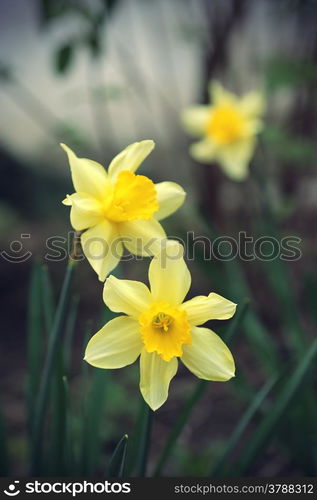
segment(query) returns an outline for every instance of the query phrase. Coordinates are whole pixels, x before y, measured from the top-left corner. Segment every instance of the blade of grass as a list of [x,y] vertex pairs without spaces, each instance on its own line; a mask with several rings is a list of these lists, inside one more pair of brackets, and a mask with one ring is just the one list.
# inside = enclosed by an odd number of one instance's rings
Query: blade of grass
[[[294,349],[299,358],[305,352],[307,345],[307,341],[301,323],[300,317],[298,313],[297,301],[294,295],[289,272],[289,267],[283,259],[278,256],[276,258],[262,262],[266,268],[266,276],[270,283],[280,307],[286,328],[285,335],[285,343]],[[254,232],[256,235],[260,227],[263,234],[268,235],[279,243],[282,240],[280,232],[280,223],[272,204],[269,186],[269,180],[265,163],[270,160],[267,156],[266,146],[260,137],[259,148],[262,154],[262,161],[258,156],[258,161],[254,161],[253,171],[255,180],[258,186],[258,191],[262,209],[262,213],[260,218],[258,218]]]
[[229,473],[234,476],[242,476],[247,474],[252,464],[256,461],[257,457],[261,454],[275,433],[278,426],[292,400],[303,383],[305,377],[317,355],[317,338],[312,344],[298,363],[296,369],[290,374],[288,379],[280,393],[276,398],[271,410],[262,420],[248,442],[244,449],[243,455],[239,458],[239,462],[234,464]]
[[[200,380],[188,398],[175,423],[167,440],[153,473],[154,476],[159,476],[163,468],[173,449],[178,438],[186,424],[194,408],[203,395],[209,384],[209,382],[204,380]],[[235,317],[224,336],[224,340],[229,344],[233,342],[235,337],[240,330],[246,315],[249,306],[249,302],[246,298],[238,309]]]
[[[297,301],[293,289],[292,282],[289,270],[289,265],[278,256],[268,261],[261,262],[266,278],[276,298],[283,321],[285,325],[284,332],[284,337],[286,345],[291,349],[293,349],[299,358],[307,348],[307,339],[302,327],[300,318],[298,312]],[[261,228],[261,233],[268,235],[279,243],[282,239],[278,226],[278,223],[271,212],[270,215],[266,215],[262,221],[257,221],[257,226],[254,231],[255,234],[259,233],[259,228]]]
[[[81,411],[81,446],[79,462],[79,466],[82,474],[92,474],[98,465],[100,456],[102,420],[103,420],[106,400],[107,387],[109,382],[110,376],[108,371],[96,368],[91,369],[90,365],[85,361],[83,361],[81,378],[84,395]],[[103,306],[98,326],[102,326],[113,317],[113,313],[107,308]],[[83,345],[83,359],[87,344],[92,334],[93,323],[88,320]]]
[[150,448],[151,435],[153,420],[154,413],[144,401],[144,408],[142,422],[142,427],[140,437],[139,448],[139,452],[137,462],[137,477],[146,477],[148,459]]
[[63,457],[64,461],[64,474],[68,476],[72,476],[74,472],[78,472],[75,468],[76,464],[74,459],[73,440],[73,432],[71,414],[70,389],[68,380],[66,376],[64,376],[63,379],[64,392],[65,406],[65,436],[64,453]]
[[28,425],[30,437],[32,433],[32,423],[34,419],[34,410],[36,395],[38,391],[41,376],[44,342],[42,328],[41,295],[41,267],[39,263],[35,263],[32,270],[30,284],[28,305],[27,336],[27,396],[28,418]]
[[108,477],[116,477],[120,478],[124,477],[125,471],[125,467],[127,451],[128,440],[128,436],[126,433],[120,440],[116,447],[112,456],[110,460],[109,467]]
[[133,430],[132,437],[130,440],[127,457],[127,465],[126,465],[128,477],[132,477],[136,472],[137,460],[139,452],[139,444],[142,430],[144,407],[144,402],[142,397],[140,397],[140,403],[135,424]]
[[[241,265],[235,261],[217,261],[207,260],[198,247],[195,249],[196,261],[206,275],[210,277],[211,282],[217,287],[217,292],[222,294],[239,303],[246,297],[252,297]],[[255,310],[250,310],[244,324],[244,328],[245,334],[248,340],[253,347],[258,358],[268,374],[270,374],[278,369],[279,363],[279,357],[277,347],[269,333],[261,322]],[[219,236],[209,221],[205,221],[206,225],[206,229],[209,233],[211,242]]]
[[[254,309],[251,309],[248,314],[244,326],[245,336],[253,347],[258,357],[261,361],[269,374],[276,371],[279,365],[279,358],[276,344],[269,333],[263,325]],[[225,261],[225,269],[227,276],[228,290],[233,296],[232,300],[239,302],[245,297],[250,297],[251,293],[248,285],[245,279],[242,268],[236,261]]]
[[65,441],[64,462],[65,464],[64,469],[67,476],[73,476],[77,472],[75,459],[73,445],[73,424],[71,416],[70,392],[68,380],[65,375],[63,378],[64,391],[65,399],[65,426],[66,430],[65,432],[66,436]]
[[[74,418],[71,419],[74,434],[73,445],[74,460],[75,474],[84,475],[84,460],[86,436],[86,405],[90,383],[90,378],[91,368],[89,364],[82,361],[80,377],[80,390],[82,397],[76,399],[78,402],[78,407],[76,407]],[[85,325],[82,347],[82,354],[81,358],[84,359],[84,355],[87,343],[91,337],[92,327],[92,320],[87,320]],[[78,414],[78,420],[76,417]]]
[[48,269],[46,265],[42,265],[41,270],[42,297],[43,303],[44,321],[47,334],[48,336],[51,331],[54,319],[55,309],[54,297],[52,285]]
[[51,424],[51,441],[50,450],[51,474],[53,477],[65,475],[66,460],[67,426],[67,391],[66,393],[67,382],[64,373],[62,356],[58,356],[58,368],[54,375],[52,395]]
[[226,477],[228,468],[227,461],[229,456],[254,416],[261,406],[263,402],[275,384],[278,378],[277,376],[272,376],[263,386],[253,399],[236,426],[232,434],[227,441],[224,449],[215,462],[212,467],[209,475],[212,477]]
[[83,433],[82,456],[81,460],[82,464],[82,472],[86,475],[90,475],[94,473],[99,464],[101,441],[101,436],[102,424],[104,417],[104,413],[108,380],[108,372],[102,369],[94,368],[93,370],[91,383],[87,394],[84,408],[83,423]]
[[64,350],[64,358],[65,368],[68,374],[69,373],[71,362],[71,355],[73,338],[77,317],[78,313],[79,301],[79,295],[73,295],[70,306],[69,312],[66,321],[65,329]]
[[67,308],[70,292],[73,273],[76,261],[70,260],[67,266],[58,306],[55,314],[51,332],[49,336],[48,343],[47,353],[40,385],[38,397],[35,408],[34,419],[32,430],[32,442],[31,465],[32,476],[39,474],[41,470],[42,458],[42,452],[43,436],[45,421],[45,416],[50,394],[50,382],[61,332]]

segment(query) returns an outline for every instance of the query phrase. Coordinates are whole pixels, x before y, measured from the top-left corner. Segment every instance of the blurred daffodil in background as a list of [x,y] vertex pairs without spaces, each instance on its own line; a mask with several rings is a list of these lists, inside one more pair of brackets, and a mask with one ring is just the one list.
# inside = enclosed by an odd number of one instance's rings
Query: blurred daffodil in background
[[105,283],[103,296],[105,304],[114,312],[126,314],[110,321],[90,339],[86,349],[85,360],[93,366],[108,369],[120,368],[133,363],[140,355],[140,389],[143,397],[152,410],[158,409],[167,399],[170,381],[177,372],[179,358],[192,373],[202,379],[216,381],[227,381],[235,375],[235,365],[231,352],[219,336],[210,329],[198,327],[211,319],[224,320],[233,317],[237,305],[215,293],[211,293],[207,296],[199,296],[183,302],[191,286],[191,276],[183,257],[183,248],[178,242],[169,240],[162,251],[152,259],[149,268],[149,277],[150,289],[142,282],[120,279],[110,276]]
[[181,118],[184,128],[189,134],[195,137],[200,137],[199,141],[190,146],[190,155],[199,162],[208,164],[216,162],[220,164],[224,172],[232,179],[236,181],[243,181],[248,175],[249,169],[248,167],[256,146],[256,136],[261,130],[263,126],[262,118],[265,107],[265,100],[263,94],[257,91],[250,92],[243,96],[239,97],[223,88],[220,83],[212,81],[209,85],[210,104],[193,106],[183,111]]
[[123,254],[124,246],[133,254],[145,256],[153,255],[158,241],[166,237],[165,232],[159,221],[175,212],[183,204],[185,197],[185,193],[181,186],[173,182],[162,182],[155,185],[148,177],[141,175],[136,175],[135,171],[154,148],[154,143],[151,139],[139,142],[135,142],[127,147],[112,160],[107,171],[100,163],[84,158],[78,158],[70,148],[63,144],[62,145],[68,156],[75,193],[68,195],[62,202],[71,207],[70,219],[73,228],[77,231],[84,231],[81,235],[81,244],[85,255],[101,281],[115,268]]

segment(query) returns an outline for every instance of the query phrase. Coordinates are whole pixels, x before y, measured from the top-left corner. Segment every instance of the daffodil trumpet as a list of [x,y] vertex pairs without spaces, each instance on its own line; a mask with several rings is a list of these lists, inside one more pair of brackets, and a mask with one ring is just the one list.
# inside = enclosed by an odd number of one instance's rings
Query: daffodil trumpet
[[175,212],[183,203],[185,199],[185,193],[181,186],[173,182],[163,182],[155,184],[147,177],[135,173],[142,162],[150,153],[154,147],[154,142],[149,139],[129,145],[111,161],[107,171],[102,165],[92,160],[77,157],[73,151],[65,145],[61,145],[66,152],[68,156],[75,193],[69,195],[62,201],[66,205],[71,206],[70,219],[72,227],[77,231],[81,231],[81,242],[84,254],[97,274],[100,280],[104,281],[107,276],[117,265],[123,255],[124,247],[133,254],[145,256],[153,256],[159,247],[159,242],[167,237],[159,221]]
[[208,328],[200,326],[212,319],[224,320],[233,317],[237,305],[216,293],[211,293],[207,296],[199,296],[184,301],[191,284],[191,276],[183,256],[183,248],[178,242],[168,240],[162,250],[151,261],[148,274],[150,289],[143,282],[119,279],[110,275],[105,282],[103,296],[104,301],[111,311],[123,314],[110,321],[93,336],[86,347],[85,360],[93,366],[106,369],[117,369],[133,363],[140,355],[140,389],[144,399],[153,411],[157,409],[167,400],[170,381],[176,374],[178,367],[178,358],[198,378],[214,381],[226,381],[235,375],[235,365],[231,352],[218,335]]
[[207,164],[219,163],[226,175],[236,181],[243,181],[248,175],[250,162],[256,146],[256,137],[263,127],[262,117],[265,109],[265,100],[263,94],[257,91],[248,92],[244,97],[239,97],[223,88],[218,82],[211,82],[209,86],[210,104],[190,107],[184,110],[181,117],[184,128],[191,136],[201,138],[198,142],[193,143],[190,147],[190,154],[196,161]]

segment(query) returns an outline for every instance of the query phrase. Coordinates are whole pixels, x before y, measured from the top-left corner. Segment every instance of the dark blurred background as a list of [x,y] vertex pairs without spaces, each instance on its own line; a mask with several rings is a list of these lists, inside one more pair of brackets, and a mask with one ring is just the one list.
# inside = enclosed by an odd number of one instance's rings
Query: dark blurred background
[[[45,263],[45,239],[55,234],[65,237],[70,230],[68,209],[60,203],[66,193],[72,192],[68,163],[59,143],[64,142],[74,149],[78,155],[94,159],[107,166],[114,155],[133,141],[153,138],[157,146],[141,170],[156,181],[171,180],[179,183],[189,192],[185,206],[164,224],[170,236],[181,236],[190,229],[198,236],[206,234],[206,221],[216,226],[221,234],[235,236],[241,231],[253,232],[264,189],[253,177],[241,185],[227,179],[217,166],[197,165],[188,156],[189,140],[180,127],[180,112],[189,105],[206,102],[206,84],[213,77],[238,94],[257,88],[267,94],[266,126],[255,158],[265,173],[265,194],[283,235],[295,235],[301,238],[302,259],[289,265],[289,274],[305,335],[312,339],[316,326],[316,253],[317,179],[316,175],[317,53],[317,2],[312,0],[41,0],[2,0],[0,7],[0,196],[0,227],[1,345],[0,392],[10,438],[10,453],[15,474],[26,472],[26,428],[25,405],[27,309],[31,268],[37,260]],[[167,475],[203,475],[243,411],[246,402],[233,385],[211,383],[184,430],[166,471]],[[133,428],[138,402],[138,369],[137,365],[110,374],[112,383],[106,398],[102,443],[104,453],[108,455],[121,434]],[[74,337],[71,385],[75,400],[81,396],[78,382],[85,336],[96,331],[102,306],[102,287],[87,262],[81,262],[76,278],[76,289],[80,303]],[[292,351],[287,344],[279,304],[270,292],[270,270],[255,262],[241,263],[248,283],[250,299],[284,362],[290,359]],[[282,439],[272,441],[248,472],[253,475],[298,475],[309,472],[308,458],[288,449]],[[169,400],[157,414],[153,440],[152,461],[156,459],[182,402],[197,381],[182,368],[180,374],[172,383]],[[265,370],[242,334],[233,349],[238,369],[256,391],[265,378]],[[190,262],[193,279],[193,295],[207,293],[217,286],[198,263]],[[147,261],[133,265],[124,262],[122,271],[127,278],[146,279]],[[47,262],[57,296],[66,265],[65,261]],[[27,251],[33,254],[22,262],[15,261]],[[243,440],[234,454],[243,453]],[[231,293],[227,297],[235,301],[234,282]],[[219,332],[223,325],[214,325]]]

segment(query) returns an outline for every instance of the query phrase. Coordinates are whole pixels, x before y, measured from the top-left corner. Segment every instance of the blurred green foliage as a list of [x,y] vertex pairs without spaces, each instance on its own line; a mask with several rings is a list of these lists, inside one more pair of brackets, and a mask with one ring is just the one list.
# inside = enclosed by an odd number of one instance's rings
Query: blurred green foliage
[[67,72],[70,68],[77,48],[83,46],[87,48],[93,58],[100,56],[103,50],[102,43],[102,36],[104,27],[114,8],[118,0],[100,0],[98,7],[88,0],[84,1],[64,0],[40,0],[41,23],[43,27],[66,17],[72,16],[84,22],[85,28],[71,38],[65,43],[61,44],[56,50],[55,57],[55,67],[58,73],[62,74]]
[[[175,474],[223,476],[255,473],[268,450],[277,447],[288,459],[286,473],[294,470],[301,475],[317,475],[317,463],[316,346],[314,332],[317,325],[317,275],[314,248],[313,257],[304,270],[296,270],[299,286],[294,286],[293,267],[285,262],[256,263],[256,280],[238,260],[223,262],[206,260],[196,251],[197,265],[212,288],[239,303],[238,316],[221,331],[231,340],[241,344],[248,354],[246,364],[239,363],[236,379],[229,384],[233,408],[243,409],[227,435],[204,440],[199,452],[188,445],[184,437],[198,411],[205,412],[202,400],[209,384],[200,380],[185,399],[175,413],[167,418],[168,433],[159,454],[152,456],[150,441],[151,421],[146,409],[130,391],[137,391],[137,368],[132,366],[122,379],[83,363],[74,377],[75,347],[78,343],[75,334],[80,314],[79,299],[75,294],[66,308],[65,296],[55,303],[57,294],[51,283],[50,270],[35,262],[32,270],[28,296],[26,412],[28,416],[28,433],[26,439],[8,433],[2,404],[0,408],[0,475],[8,475],[12,471],[11,464],[16,461],[27,463],[35,453],[32,474],[78,476],[144,474],[168,475],[170,470]],[[293,194],[284,195],[281,185],[288,178],[290,166],[298,170],[298,175],[316,165],[316,141],[312,130],[308,134],[302,124],[314,123],[307,111],[317,112],[317,66],[312,52],[310,59],[303,60],[275,57],[266,64],[263,76],[269,99],[287,93],[292,101],[291,112],[301,117],[298,121],[287,116],[275,123],[267,123],[260,140],[277,170],[271,178],[262,157],[260,166],[254,165],[252,182],[258,184],[260,210],[246,208],[246,214],[236,213],[231,228],[246,223],[254,235],[269,234],[280,238],[284,221],[289,222],[298,208]],[[106,52],[102,40],[109,20],[115,11],[118,0],[92,2],[69,0],[40,0],[42,29],[69,18],[75,18],[84,29],[71,33],[53,49],[53,65],[59,76],[71,71],[78,50],[84,47],[93,61]],[[20,218],[47,221],[56,211],[56,205],[63,198],[66,183],[46,171],[33,173],[21,164],[12,164],[6,156],[1,163],[3,201],[0,207],[0,228],[5,232]],[[55,119],[47,120],[47,112],[23,86],[10,64],[1,63],[0,80],[3,85],[14,84],[19,88],[31,114],[39,117],[39,123],[48,124],[49,134],[82,149],[91,148],[91,141],[78,124]],[[109,99],[118,99],[125,95],[125,88],[107,83],[92,87],[93,101],[101,106]],[[289,0],[278,3],[284,14],[290,9],[311,18],[316,6],[313,1]],[[221,233],[223,220],[210,220],[215,216],[202,209],[198,220],[212,241]],[[39,436],[34,441],[34,423],[39,402],[39,390],[50,355],[45,400],[40,417]],[[203,42],[203,34],[197,26],[182,24],[182,36],[188,41]],[[269,180],[280,195],[279,211],[271,206],[267,186]],[[93,329],[91,321],[85,328],[84,347]],[[254,288],[260,288],[264,303],[256,303]],[[104,324],[113,316],[104,308],[100,324]],[[58,302],[64,309],[56,322]],[[251,197],[251,186],[247,185],[246,198]],[[208,425],[214,425],[212,413],[208,418]],[[55,329],[55,348],[50,342]],[[298,95],[304,98],[298,107]],[[223,185],[216,180],[216,189]],[[213,51],[218,45],[210,43]]]

